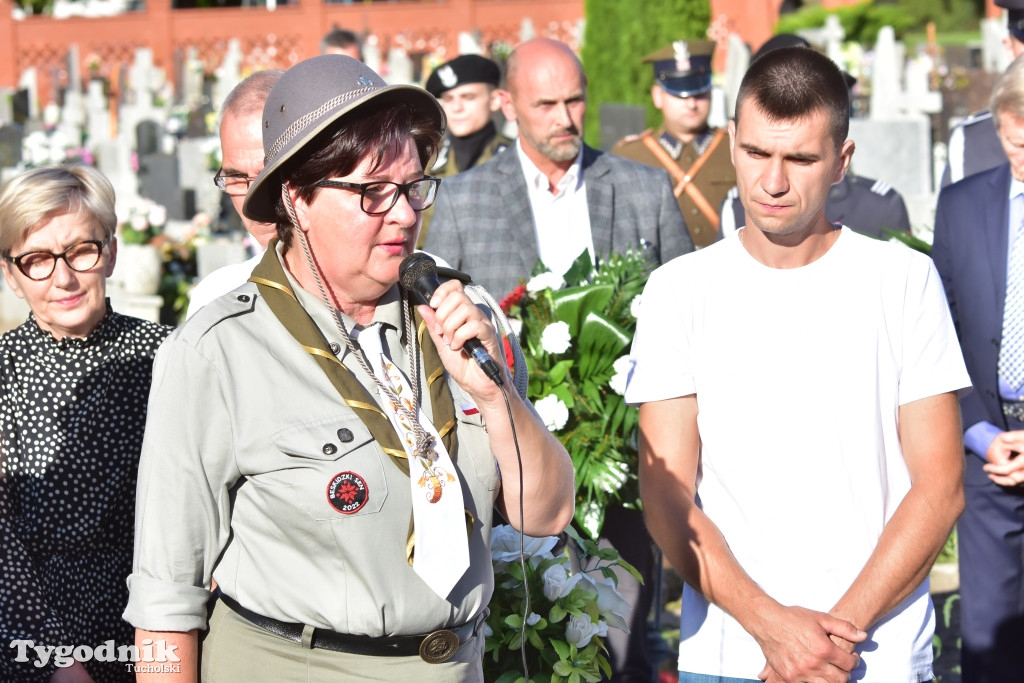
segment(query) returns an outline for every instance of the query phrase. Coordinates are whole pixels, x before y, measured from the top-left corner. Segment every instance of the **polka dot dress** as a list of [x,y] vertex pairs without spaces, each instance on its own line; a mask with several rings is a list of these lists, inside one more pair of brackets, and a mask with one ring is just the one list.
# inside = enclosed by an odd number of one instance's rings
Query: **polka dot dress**
[[[9,645],[14,640],[32,640],[35,646],[87,645],[93,649],[112,639],[117,647],[134,643],[133,629],[120,618],[127,602],[126,576],[131,573],[137,469],[144,429],[154,352],[172,328],[113,313],[108,304],[108,313],[89,337],[56,340],[30,317],[26,323],[0,337],[0,446],[3,463],[0,494],[0,681],[44,681],[55,671],[52,656],[46,667],[34,667],[35,653],[28,649],[29,662],[16,663],[17,650]],[[82,662],[96,682],[135,680],[122,662]]]

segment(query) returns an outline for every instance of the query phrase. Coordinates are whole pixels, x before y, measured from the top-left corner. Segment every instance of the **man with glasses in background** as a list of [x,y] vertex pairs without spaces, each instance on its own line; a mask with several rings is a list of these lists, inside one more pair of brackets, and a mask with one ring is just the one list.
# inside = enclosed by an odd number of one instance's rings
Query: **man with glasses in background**
[[262,133],[262,110],[268,94],[284,72],[277,70],[256,72],[241,82],[229,93],[222,107],[220,130],[220,140],[222,152],[222,165],[214,179],[218,188],[227,193],[246,230],[256,243],[253,257],[242,263],[225,266],[209,274],[193,288],[187,313],[189,318],[203,306],[221,295],[231,291],[245,282],[262,256],[270,240],[276,236],[276,224],[253,221],[242,214],[242,207],[250,182],[263,170],[264,160]]

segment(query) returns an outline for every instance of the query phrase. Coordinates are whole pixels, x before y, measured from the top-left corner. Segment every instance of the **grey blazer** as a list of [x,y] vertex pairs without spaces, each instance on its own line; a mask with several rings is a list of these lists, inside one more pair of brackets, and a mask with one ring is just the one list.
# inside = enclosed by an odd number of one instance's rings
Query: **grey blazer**
[[[526,180],[514,145],[490,160],[468,171],[446,179],[441,184],[432,222],[424,250],[447,260],[454,268],[464,271],[496,297],[501,298],[530,276],[538,258],[535,230]],[[630,246],[642,249],[652,264],[659,265],[694,248],[666,172],[585,146],[582,163],[595,254],[599,260],[613,253],[624,253]]]

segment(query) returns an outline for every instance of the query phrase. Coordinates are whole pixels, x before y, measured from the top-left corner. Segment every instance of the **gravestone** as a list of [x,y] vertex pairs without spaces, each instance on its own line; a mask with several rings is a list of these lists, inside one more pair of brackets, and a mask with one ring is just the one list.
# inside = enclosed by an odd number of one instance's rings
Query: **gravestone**
[[726,116],[731,119],[735,114],[735,104],[740,84],[749,66],[751,55],[749,47],[738,33],[731,33],[728,38],[727,49],[726,74],[724,92],[726,103]]
[[982,35],[982,68],[991,73],[1002,73],[1010,63],[1011,57],[1003,42],[1008,36],[1007,22],[1000,16],[995,18],[985,18],[980,21],[980,27]]
[[180,177],[178,160],[176,155],[158,152],[149,154],[138,153],[138,168],[139,194],[165,207],[169,219],[183,220],[191,216],[186,216],[187,210],[185,193],[179,182]]
[[380,73],[382,58],[379,43],[379,38],[375,35],[368,35],[364,41],[363,50],[364,63],[376,73]]
[[520,42],[525,42],[531,40],[537,36],[535,28],[531,18],[526,16],[521,22],[520,33]]
[[852,165],[856,173],[888,182],[908,200],[913,196],[928,195],[933,192],[931,123],[925,116],[889,120],[865,119],[851,119],[849,137],[857,143]]
[[608,103],[601,103],[599,117],[600,123],[600,136],[601,148],[606,151],[611,149],[614,144],[626,136],[640,133],[646,129],[646,111],[643,106],[635,105]]
[[12,168],[18,165],[22,157],[22,142],[23,138],[21,126],[12,122],[5,125],[0,125],[0,168]]
[[213,109],[219,111],[226,97],[242,79],[241,68],[243,57],[238,39],[231,39],[221,64],[215,70],[216,79],[211,94],[211,105]]
[[94,79],[89,82],[86,98],[85,107],[87,113],[86,130],[90,146],[94,146],[99,143],[112,140],[110,118],[109,101],[104,91],[104,82]]
[[398,47],[388,50],[387,69],[387,75],[386,80],[388,84],[410,84],[414,82],[413,68],[413,64],[405,49]]
[[900,77],[903,72],[902,61],[897,49],[894,31],[891,27],[887,26],[880,29],[875,48],[870,104],[870,118],[875,119],[886,120],[894,118],[900,113],[899,106],[901,92]]
[[223,240],[219,239],[199,246],[196,253],[198,276],[200,280],[219,268],[244,262],[249,258],[246,246],[239,240]]
[[13,106],[12,101],[14,91],[10,89],[0,87],[0,126],[14,122]]
[[115,210],[118,217],[124,218],[129,215],[131,207],[139,202],[138,179],[132,168],[130,146],[115,140],[103,140],[94,145],[95,166],[108,178],[115,190]]
[[470,54],[481,55],[485,53],[477,32],[459,31],[457,38],[457,55]]
[[64,96],[64,103],[60,113],[60,126],[66,137],[76,148],[81,145],[86,123],[86,111],[81,79],[78,47],[75,43],[69,46],[67,64],[69,84]]
[[23,71],[18,84],[18,89],[26,91],[24,102],[26,107],[25,116],[27,120],[34,121],[39,120],[40,116],[40,112],[38,106],[39,101],[37,75],[34,67],[28,67]]
[[[203,211],[214,218],[219,214],[222,193],[215,185],[212,179],[215,172],[210,170],[208,161],[210,153],[220,144],[216,136],[199,138],[183,138],[178,145],[179,181],[181,188],[193,195],[194,211]],[[186,216],[191,218],[187,209]]]
[[154,67],[152,50],[148,48],[138,48],[135,54],[135,59],[128,71],[128,86],[122,89],[125,93],[125,99],[119,111],[119,135],[123,143],[131,145],[133,149],[136,142],[136,128],[142,121],[155,121],[161,128],[166,118],[165,112],[154,105],[154,97],[165,85],[166,80],[162,70]]

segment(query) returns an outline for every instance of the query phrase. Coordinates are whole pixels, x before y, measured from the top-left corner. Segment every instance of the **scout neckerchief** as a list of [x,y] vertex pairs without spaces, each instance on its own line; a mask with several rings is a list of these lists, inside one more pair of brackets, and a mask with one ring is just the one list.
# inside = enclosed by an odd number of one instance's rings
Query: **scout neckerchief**
[[[313,357],[349,408],[357,414],[381,447],[407,476],[410,472],[410,465],[403,441],[386,413],[379,407],[370,393],[340,361],[330,349],[320,330],[299,303],[289,283],[276,253],[275,239],[250,277],[271,311],[307,353]],[[414,312],[415,325],[431,400],[433,422],[448,454],[455,455],[458,445],[455,427],[454,402],[446,380],[443,365],[420,317]],[[412,533],[407,544],[408,560],[415,566],[415,534]],[[442,589],[431,586],[439,595]],[[428,491],[420,495],[431,495]]]
[[684,171],[654,138],[649,131],[642,136],[643,143],[666,169],[677,184],[673,189],[673,193],[677,198],[685,191],[701,212],[717,230],[719,226],[719,217],[717,212],[710,204],[697,187],[692,182],[724,137],[725,131],[719,128],[701,156],[693,163],[688,171]]

